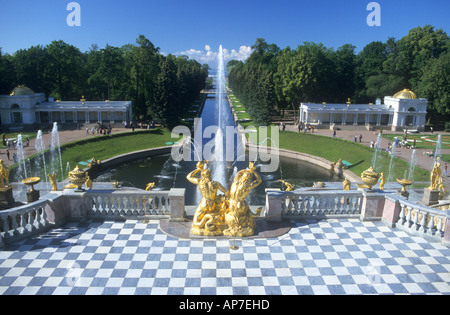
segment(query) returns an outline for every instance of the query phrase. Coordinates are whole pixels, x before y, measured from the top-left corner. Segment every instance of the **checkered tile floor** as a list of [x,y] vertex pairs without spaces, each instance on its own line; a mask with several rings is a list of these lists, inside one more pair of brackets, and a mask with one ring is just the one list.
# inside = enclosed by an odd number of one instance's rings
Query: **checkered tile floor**
[[450,249],[438,244],[391,229],[380,223],[363,223],[358,220],[328,220],[322,221],[294,222],[290,233],[274,239],[236,240],[239,250],[230,250],[233,240],[180,240],[166,235],[158,229],[158,220],[146,225],[139,221],[71,223],[62,228],[9,246],[0,252],[0,294],[24,295],[45,294],[93,294],[216,295],[239,295],[358,294],[450,294]]

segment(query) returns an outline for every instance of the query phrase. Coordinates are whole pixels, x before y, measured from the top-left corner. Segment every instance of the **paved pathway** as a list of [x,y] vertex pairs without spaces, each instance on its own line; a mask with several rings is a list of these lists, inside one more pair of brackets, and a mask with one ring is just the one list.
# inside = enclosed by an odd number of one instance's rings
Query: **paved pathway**
[[380,222],[361,222],[357,219],[292,222],[290,233],[271,239],[236,240],[237,250],[231,250],[232,240],[216,239],[198,240],[176,239],[161,232],[158,221],[151,221],[148,225],[138,221],[72,223],[43,235],[16,243],[0,251],[0,294],[23,295],[48,294],[67,295],[101,294],[116,295],[126,294],[179,295],[278,295],[319,294],[323,295],[346,294],[450,294],[450,249],[398,230],[388,228]]

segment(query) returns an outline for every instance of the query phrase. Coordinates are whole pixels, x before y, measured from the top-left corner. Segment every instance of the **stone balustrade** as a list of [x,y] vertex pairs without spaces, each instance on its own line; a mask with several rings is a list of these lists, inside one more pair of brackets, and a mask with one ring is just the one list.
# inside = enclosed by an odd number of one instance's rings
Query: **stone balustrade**
[[0,214],[0,247],[2,247],[6,244],[14,243],[25,238],[45,232],[52,227],[47,219],[47,215],[45,210],[47,205],[47,200],[41,200],[36,202],[9,210],[1,211]]
[[359,217],[361,213],[363,198],[362,192],[358,191],[349,191],[327,190],[322,191],[314,190],[301,190],[293,192],[268,191],[266,197],[266,215],[271,219],[279,220],[283,218],[296,218],[319,217],[323,218],[338,217]]
[[169,191],[90,191],[86,193],[89,209],[87,214],[90,218],[113,219],[140,219],[144,218],[159,219],[166,219],[179,220],[184,218],[184,189],[173,189]]
[[[54,227],[63,226],[67,221],[93,219],[111,220],[144,219],[169,219],[173,221],[184,221],[186,216],[185,209],[185,189],[172,189],[168,191],[116,190],[95,190],[79,193],[69,190],[47,194],[45,199],[20,207],[0,212],[0,247],[44,232]],[[278,189],[268,189],[266,193],[266,210],[265,215],[267,220],[278,221],[286,219],[331,218],[357,218],[363,221],[368,220],[383,221],[386,225],[400,229],[412,234],[422,236],[442,243],[450,247],[450,210],[441,210],[419,205],[410,201],[396,193],[380,193],[363,190],[354,190],[348,191],[329,189],[308,189],[298,189],[293,192],[285,192]]]
[[444,241],[445,233],[448,223],[448,221],[450,210],[439,210],[423,206],[404,200],[399,200],[400,212],[398,216],[398,219],[395,223],[395,227],[415,235],[419,235],[427,238],[431,238],[437,241]]

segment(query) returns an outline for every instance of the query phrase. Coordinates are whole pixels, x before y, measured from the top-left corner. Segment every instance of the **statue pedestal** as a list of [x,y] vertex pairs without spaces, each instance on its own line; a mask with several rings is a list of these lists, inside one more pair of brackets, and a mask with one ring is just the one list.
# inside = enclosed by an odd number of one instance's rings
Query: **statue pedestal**
[[4,188],[0,188],[0,206],[5,207],[7,207],[14,204],[15,202],[13,195],[13,190],[11,186]]
[[400,190],[398,190],[397,193],[402,196],[408,199],[409,197],[409,192],[405,190],[406,191]]
[[40,192],[36,190],[31,191],[27,192],[27,201],[28,203],[32,203],[38,201],[40,197]]
[[437,190],[430,190],[429,188],[425,188],[424,191],[424,195],[422,201],[422,203],[426,206],[435,205],[439,203],[439,191]]

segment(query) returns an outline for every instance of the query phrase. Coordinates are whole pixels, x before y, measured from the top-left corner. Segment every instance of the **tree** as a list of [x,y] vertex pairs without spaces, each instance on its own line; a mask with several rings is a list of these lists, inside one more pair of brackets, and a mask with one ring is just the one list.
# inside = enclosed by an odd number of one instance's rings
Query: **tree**
[[1,48],[0,49],[0,95],[6,95],[10,93],[14,87],[15,77],[14,79],[15,73],[14,68],[11,59],[13,58],[9,55],[6,55],[2,53]]
[[171,129],[178,124],[179,115],[179,111],[177,111],[177,87],[176,68],[173,60],[173,56],[169,55],[163,59],[160,72],[157,77],[155,89],[153,97],[153,103],[149,109],[149,113],[155,121]]
[[361,52],[356,56],[355,63],[355,98],[357,102],[373,102],[373,94],[369,97],[367,94],[366,86],[367,80],[371,77],[380,76],[383,72],[383,65],[387,59],[388,55],[388,43],[384,43],[379,41],[375,41],[365,46]]
[[444,121],[450,121],[450,51],[444,54],[441,54],[439,58],[430,60],[423,70],[423,73],[417,86],[416,92],[420,96],[428,99],[429,105],[429,117],[433,119],[435,122]]
[[422,75],[422,70],[426,65],[430,59],[436,59],[443,53],[448,52],[449,39],[448,35],[441,29],[436,29],[430,25],[425,25],[427,26],[414,28],[409,31],[408,35],[402,38],[397,44],[391,52],[385,64],[385,73],[394,75],[398,77],[403,78],[405,87],[415,89]]
[[331,53],[331,57],[334,63],[333,71],[335,75],[334,84],[333,86],[334,90],[333,96],[334,100],[342,102],[344,100],[348,98],[352,98],[355,94],[356,82],[356,58],[355,51],[356,47],[350,44],[346,44],[341,47],[335,52]]
[[49,58],[47,66],[49,83],[51,87],[51,93],[54,97],[65,100],[72,99],[79,99],[82,92],[81,86],[83,81],[82,76],[83,60],[82,55],[79,49],[62,41],[54,41],[46,47]]
[[25,85],[37,92],[42,92],[46,93],[50,92],[50,89],[47,78],[48,74],[47,67],[49,57],[46,49],[42,46],[33,46],[26,50],[21,49],[13,54],[13,64],[16,76],[16,85]]
[[97,53],[93,53],[93,57],[98,62],[96,71],[89,77],[88,82],[94,84],[98,87],[101,87],[99,93],[99,98],[104,99],[113,100],[122,97],[115,92],[115,89],[120,87],[121,82],[124,77],[124,61],[122,53],[119,48],[106,45],[106,49],[102,49]]

